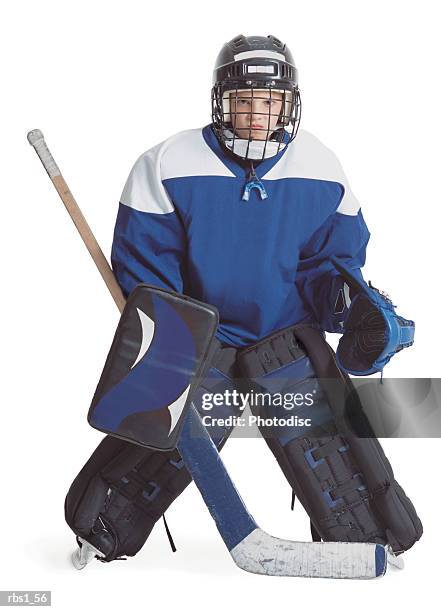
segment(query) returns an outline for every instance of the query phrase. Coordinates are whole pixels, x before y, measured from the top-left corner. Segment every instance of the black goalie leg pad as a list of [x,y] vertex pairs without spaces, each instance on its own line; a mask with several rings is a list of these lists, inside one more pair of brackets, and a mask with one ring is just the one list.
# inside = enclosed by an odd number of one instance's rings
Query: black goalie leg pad
[[[102,561],[110,561],[125,556],[134,556],[144,544],[157,521],[192,480],[177,450],[171,451],[158,451],[139,446],[107,435],[102,441],[71,485],[65,501],[65,519],[77,536],[83,538],[103,554]],[[219,344],[211,362],[212,366],[194,394],[195,405],[200,409],[202,393],[216,393],[233,388],[234,365],[236,350],[229,347],[221,348]],[[222,448],[232,429],[215,427],[210,433],[218,448]],[[234,407],[216,406],[213,411],[223,417],[233,413]]]
[[[340,416],[342,394],[357,399],[349,380],[337,368],[332,350],[317,330],[301,326],[295,326],[272,335],[241,352],[239,359],[241,369],[254,392],[268,393],[271,399],[252,409],[258,416],[286,418],[291,413],[300,418],[311,418],[311,424],[307,426],[301,424],[261,428],[262,432],[295,494],[310,516],[314,534],[327,541],[371,542],[391,545],[395,552],[406,550],[421,536],[422,528],[414,507],[394,478],[393,472],[376,437],[358,438],[349,427],[342,427]],[[286,408],[273,401],[276,393],[285,398],[313,398],[312,403],[306,402],[287,413]]]
[[160,452],[145,448],[107,436],[100,444],[76,478],[71,487],[66,498],[65,509],[66,521],[75,533],[86,540],[104,554],[104,561],[110,561],[119,557],[135,555],[144,544],[155,524],[172,502],[185,488],[191,480],[177,451]]

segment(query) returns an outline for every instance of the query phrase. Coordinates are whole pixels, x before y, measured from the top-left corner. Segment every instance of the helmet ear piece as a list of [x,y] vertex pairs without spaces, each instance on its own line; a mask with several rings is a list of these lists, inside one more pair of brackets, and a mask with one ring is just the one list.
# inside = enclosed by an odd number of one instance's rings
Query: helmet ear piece
[[[295,116],[294,108],[294,104],[300,103],[299,100],[299,93],[297,88],[297,92],[285,91],[283,97],[283,102],[280,115],[279,120],[280,125],[284,127],[289,125],[291,117]],[[298,130],[298,124],[297,127]]]
[[223,96],[222,97],[222,105],[224,121],[229,124],[232,123],[231,112],[231,107],[230,92],[224,92]]

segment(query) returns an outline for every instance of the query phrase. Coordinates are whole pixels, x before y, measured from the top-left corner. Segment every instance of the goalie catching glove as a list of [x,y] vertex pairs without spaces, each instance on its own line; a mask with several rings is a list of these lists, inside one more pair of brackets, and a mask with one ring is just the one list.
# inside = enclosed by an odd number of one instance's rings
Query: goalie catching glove
[[345,282],[341,291],[347,308],[347,312],[344,323],[344,333],[339,342],[336,354],[339,366],[352,375],[362,376],[368,375],[381,371],[395,353],[412,345],[414,340],[415,323],[396,314],[394,305],[387,295],[363,280],[356,277],[351,269],[336,258],[332,258],[333,264]]

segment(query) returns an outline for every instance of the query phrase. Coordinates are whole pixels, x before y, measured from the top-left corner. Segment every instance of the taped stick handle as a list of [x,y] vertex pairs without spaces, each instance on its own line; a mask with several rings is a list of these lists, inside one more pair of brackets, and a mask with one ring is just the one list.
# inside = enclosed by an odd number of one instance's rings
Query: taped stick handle
[[40,130],[36,129],[29,132],[27,136],[29,142],[34,148],[74,223],[99,271],[111,294],[121,313],[126,301],[118,284],[111,268],[95,237],[81,211],[61,173],[48,147]]

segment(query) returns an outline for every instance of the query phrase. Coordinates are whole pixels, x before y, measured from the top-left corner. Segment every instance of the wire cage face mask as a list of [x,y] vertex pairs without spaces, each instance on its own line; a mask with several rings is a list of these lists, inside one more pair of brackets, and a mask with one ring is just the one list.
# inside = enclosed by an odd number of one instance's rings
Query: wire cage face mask
[[300,95],[297,86],[285,87],[271,84],[264,87],[262,83],[251,84],[249,81],[246,85],[232,87],[227,83],[212,87],[212,116],[214,128],[218,139],[233,153],[244,159],[261,160],[276,155],[288,145],[295,137],[299,126],[301,106]]
[[223,45],[216,60],[213,75],[213,87],[211,92],[213,129],[220,143],[234,154],[243,159],[262,160],[276,155],[285,148],[295,137],[298,130],[301,112],[301,103],[298,85],[298,75],[291,52],[285,44],[273,35],[263,36],[245,36],[241,34]]

